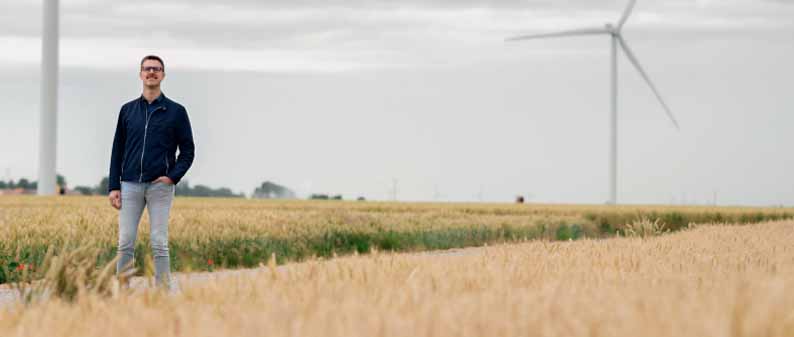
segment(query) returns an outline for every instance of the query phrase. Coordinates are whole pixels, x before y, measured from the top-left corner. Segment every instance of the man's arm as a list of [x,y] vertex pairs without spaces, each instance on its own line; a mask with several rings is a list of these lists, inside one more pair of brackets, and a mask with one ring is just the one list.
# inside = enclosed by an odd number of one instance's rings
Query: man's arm
[[109,173],[108,180],[109,178],[108,188],[108,192],[116,190],[120,190],[121,186],[121,172],[126,140],[126,129],[124,123],[123,106],[119,113],[112,149]]
[[195,147],[193,139],[191,124],[186,110],[183,110],[183,118],[177,131],[177,137],[179,153],[175,166],[167,173],[167,177],[175,184],[179,182],[191,166],[194,159],[194,151]]

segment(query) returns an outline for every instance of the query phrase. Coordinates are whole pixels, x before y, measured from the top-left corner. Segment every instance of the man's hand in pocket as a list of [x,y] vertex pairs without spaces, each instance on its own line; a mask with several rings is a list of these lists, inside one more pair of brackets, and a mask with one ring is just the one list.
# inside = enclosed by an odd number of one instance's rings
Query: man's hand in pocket
[[152,182],[153,184],[156,183],[160,182],[164,183],[168,185],[172,185],[174,184],[172,180],[169,177],[165,176],[161,176]]

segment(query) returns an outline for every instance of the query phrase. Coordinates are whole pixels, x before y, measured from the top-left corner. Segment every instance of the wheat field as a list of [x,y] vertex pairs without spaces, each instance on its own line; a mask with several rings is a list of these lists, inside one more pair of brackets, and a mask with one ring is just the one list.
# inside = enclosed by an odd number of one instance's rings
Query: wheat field
[[[307,201],[275,201],[176,197],[169,225],[169,239],[172,267],[175,271],[211,270],[215,268],[253,267],[265,261],[275,252],[279,263],[302,261],[316,257],[365,253],[373,249],[393,251],[419,251],[444,249],[537,239],[558,240],[613,237],[636,223],[655,223],[658,231],[677,230],[694,223],[753,223],[794,217],[794,209],[784,208],[630,206],[415,203]],[[115,257],[117,237],[118,214],[103,197],[2,197],[0,204],[0,284],[12,281],[16,277],[13,271],[18,264],[40,266],[49,246],[66,249],[82,246],[92,246],[101,250],[100,265]],[[148,252],[148,218],[144,212],[136,253],[137,268],[142,271]],[[4,273],[2,266],[11,270]]]
[[629,237],[567,241],[537,241],[472,248],[452,253],[420,253],[398,254],[381,252],[330,259],[315,259],[276,268],[273,264],[245,274],[231,274],[169,294],[150,291],[131,294],[122,292],[108,299],[86,294],[72,304],[55,299],[0,310],[0,331],[7,336],[461,336],[794,336],[794,221],[781,221],[742,226],[723,225],[695,226],[683,231],[652,237]]

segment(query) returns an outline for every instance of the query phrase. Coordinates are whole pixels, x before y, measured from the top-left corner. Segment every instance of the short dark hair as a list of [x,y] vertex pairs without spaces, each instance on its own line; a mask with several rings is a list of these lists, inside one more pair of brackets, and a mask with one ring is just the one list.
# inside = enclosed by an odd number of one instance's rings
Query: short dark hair
[[163,70],[165,70],[165,66],[163,61],[159,56],[153,55],[146,55],[141,61],[140,66],[142,67],[144,62],[147,60],[155,60],[159,62],[163,68]]

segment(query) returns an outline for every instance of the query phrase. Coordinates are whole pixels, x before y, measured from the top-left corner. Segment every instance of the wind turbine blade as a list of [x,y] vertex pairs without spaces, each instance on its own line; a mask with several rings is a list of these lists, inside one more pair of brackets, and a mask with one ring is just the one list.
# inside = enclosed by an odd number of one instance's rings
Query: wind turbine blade
[[627,42],[621,37],[623,36],[618,36],[618,39],[623,50],[629,60],[635,67],[650,87],[657,98],[663,107],[668,116],[678,130],[680,128],[670,109],[662,98],[657,89],[650,79],[649,77],[640,64],[638,60],[627,44]]
[[609,34],[610,32],[605,28],[585,28],[583,29],[579,29],[550,33],[523,35],[507,38],[506,41],[514,41],[534,39],[551,38],[556,37],[577,36],[588,35]]
[[628,19],[636,3],[636,0],[630,0],[621,18],[618,23],[617,28],[619,31]]

